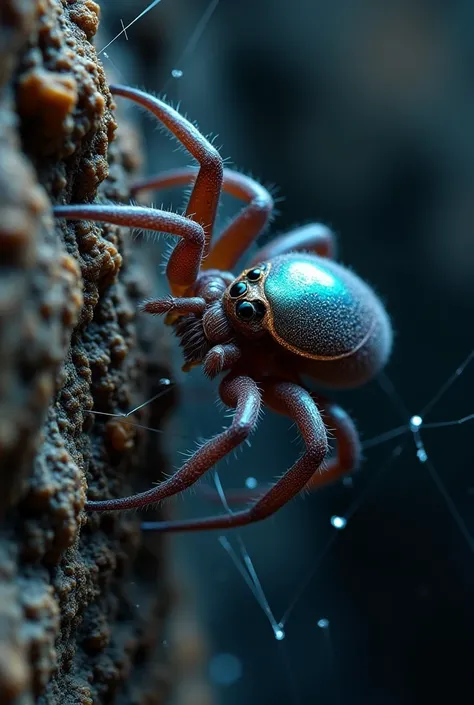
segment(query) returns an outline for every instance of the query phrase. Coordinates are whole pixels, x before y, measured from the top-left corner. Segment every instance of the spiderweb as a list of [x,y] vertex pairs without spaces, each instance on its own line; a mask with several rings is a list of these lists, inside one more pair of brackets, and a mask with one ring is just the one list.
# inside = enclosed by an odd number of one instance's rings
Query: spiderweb
[[[365,458],[360,472],[336,486],[295,501],[262,524],[226,534],[212,533],[174,537],[172,543],[194,570],[202,618],[212,641],[208,666],[221,705],[263,702],[294,704],[313,702],[323,705],[435,702],[440,687],[449,683],[449,701],[474,694],[470,656],[474,643],[474,611],[472,605],[473,502],[474,356],[472,287],[463,299],[456,297],[433,265],[431,250],[416,250],[408,237],[404,240],[382,221],[386,238],[369,252],[363,246],[344,253],[356,270],[372,272],[370,280],[386,297],[397,331],[392,361],[382,376],[365,389],[335,397],[356,419],[363,442]],[[252,446],[220,466],[208,479],[220,492],[223,511],[227,511],[226,488],[242,486],[252,488],[283,472],[299,453],[300,445],[287,421],[268,415],[252,440]],[[175,466],[194,441],[217,432],[223,416],[213,405],[215,390],[194,370],[186,380],[178,379],[183,389],[183,407],[178,413],[179,432],[172,457]],[[152,91],[165,88],[178,98],[188,89],[196,46],[217,8],[217,2],[203,3],[201,12],[161,86],[147,85]],[[192,492],[178,498],[174,508],[182,516],[201,516],[216,509]],[[133,12],[164,11],[166,0],[129,10],[123,26],[132,32]],[[120,62],[119,42],[103,48],[102,57]],[[340,227],[346,242],[351,240],[350,227]],[[450,260],[450,280],[456,280],[456,268]],[[120,47],[128,40],[120,33]]]

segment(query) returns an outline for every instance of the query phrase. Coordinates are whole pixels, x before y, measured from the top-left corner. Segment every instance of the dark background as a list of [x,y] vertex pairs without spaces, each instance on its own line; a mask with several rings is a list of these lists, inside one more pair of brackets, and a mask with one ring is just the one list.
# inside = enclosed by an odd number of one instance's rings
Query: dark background
[[[392,317],[397,339],[385,379],[337,397],[354,417],[364,440],[406,423],[430,401],[474,347],[474,80],[474,3],[404,0],[342,0],[332,3],[307,0],[221,0],[197,44],[184,51],[208,3],[195,0],[164,0],[107,50],[106,70],[122,72],[121,80],[157,93],[165,91],[207,133],[218,133],[222,151],[236,167],[278,187],[280,213],[271,233],[314,220],[327,222],[338,235],[341,260],[370,282],[383,298]],[[421,431],[429,461],[420,464],[411,433],[366,450],[365,464],[350,486],[338,486],[291,504],[271,520],[240,532],[278,620],[314,567],[315,573],[287,620],[285,640],[276,642],[266,617],[213,533],[173,538],[173,548],[196,578],[199,607],[209,640],[209,667],[219,705],[318,703],[322,705],[381,705],[471,701],[474,697],[473,532],[473,422]],[[301,449],[288,422],[268,414],[246,451],[219,469],[224,487],[241,486],[248,475],[267,480],[285,471]],[[179,451],[193,449],[195,439],[217,432],[226,419],[214,404],[216,387],[204,381],[199,369],[182,378],[180,352],[172,354],[182,392],[168,443],[174,466],[183,462]],[[473,412],[474,361],[456,379],[425,421],[455,421]],[[148,173],[190,162],[143,119]],[[110,29],[130,22],[146,2],[103,2]],[[173,505],[180,516],[203,515],[215,509],[192,493]],[[332,515],[349,515],[347,527],[339,533],[317,569],[319,557],[335,533],[329,522]],[[224,199],[223,218],[238,206]],[[173,67],[184,71],[180,79],[169,77]],[[318,628],[320,618],[329,619],[329,629]],[[157,320],[157,336],[164,333]]]

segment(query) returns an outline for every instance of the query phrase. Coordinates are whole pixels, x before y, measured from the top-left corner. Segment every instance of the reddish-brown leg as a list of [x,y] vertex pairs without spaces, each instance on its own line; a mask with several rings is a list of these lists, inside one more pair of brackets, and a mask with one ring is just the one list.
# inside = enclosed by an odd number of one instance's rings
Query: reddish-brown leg
[[182,298],[169,296],[168,297],[143,301],[140,307],[144,312],[156,315],[162,315],[171,313],[181,315],[189,313],[193,313],[197,314],[201,313],[205,310],[206,304],[205,300],[200,297],[186,297]]
[[212,379],[222,372],[232,367],[241,357],[241,349],[234,343],[225,343],[216,345],[208,352],[203,362],[203,367],[204,373]]
[[[325,485],[338,480],[343,476],[347,475],[358,469],[361,461],[362,452],[359,435],[352,419],[346,411],[336,403],[312,394],[317,404],[323,411],[323,416],[326,426],[336,441],[336,453],[325,463],[323,472]],[[303,490],[314,491],[321,487],[321,473],[317,472],[305,486]]]
[[[264,400],[275,410],[288,416],[295,421],[305,442],[306,449],[302,457],[259,499],[249,508],[230,514],[199,519],[165,522],[145,522],[141,525],[143,530],[174,531],[194,531],[216,529],[225,529],[245,525],[262,520],[274,513],[302,490],[316,471],[321,467],[328,449],[326,430],[317,406],[309,393],[298,385],[286,382],[275,382],[264,385]],[[334,478],[326,478],[326,472],[320,472],[320,486]]]
[[[186,216],[193,219],[203,227],[206,238],[204,254],[208,252],[221,191],[223,172],[223,161],[215,147],[201,134],[197,128],[173,108],[157,98],[137,89],[119,85],[111,85],[110,89],[113,94],[125,97],[149,110],[162,122],[199,163],[200,166],[186,210]],[[188,266],[188,255],[182,242],[178,242],[167,266],[167,275],[172,293],[177,297],[185,293],[187,285],[183,283],[182,270],[183,266]]]
[[334,235],[331,230],[322,224],[316,223],[311,223],[281,235],[275,238],[256,253],[252,258],[248,266],[253,266],[259,263],[273,258],[279,255],[286,254],[293,251],[308,251],[313,252],[319,256],[332,259],[335,259],[335,240]]
[[181,237],[182,241],[177,245],[172,254],[170,260],[173,270],[179,267],[179,275],[174,281],[179,281],[181,287],[185,289],[192,285],[198,276],[205,245],[205,238],[203,229],[198,223],[177,214],[144,207],[128,205],[114,205],[85,204],[81,205],[63,205],[54,207],[53,212],[56,217],[71,220],[85,220],[115,224],[121,226],[168,233]]
[[186,210],[186,215],[191,217],[202,225],[206,233],[207,249],[213,228],[222,186],[223,172],[223,161],[218,151],[199,131],[196,127],[177,111],[158,98],[137,89],[121,85],[110,85],[110,91],[115,95],[119,95],[127,98],[147,109],[161,121],[200,164],[200,166]]
[[[210,269],[214,268],[226,271],[232,270],[242,255],[261,232],[269,222],[274,205],[271,194],[255,180],[238,172],[228,169],[224,169],[223,183],[222,190],[238,199],[242,200],[248,204],[227,226],[203,263],[203,269]],[[157,190],[192,183],[196,176],[196,170],[187,168],[168,171],[153,178],[139,181],[132,188],[132,193],[136,194],[141,191],[150,189]]]
[[[359,436],[352,419],[343,408],[333,402],[316,395],[310,394],[321,411],[328,432],[336,439],[336,451],[335,455],[326,460],[321,470],[315,473],[305,485],[302,491],[317,491],[322,485],[328,485],[338,480],[343,476],[351,473],[359,467],[361,456],[361,448]],[[270,489],[271,485],[261,485],[253,490],[240,489],[236,490],[226,490],[226,498],[229,504],[239,504],[254,501],[257,496]],[[201,486],[200,493],[213,502],[220,501],[220,495],[213,487]]]
[[179,493],[191,486],[213,466],[245,440],[255,427],[257,423],[261,405],[261,395],[255,382],[250,377],[240,376],[241,377],[225,378],[220,385],[220,395],[225,404],[236,409],[231,425],[224,431],[202,445],[191,457],[173,476],[156,486],[144,492],[131,496],[123,498],[87,502],[85,509],[89,511],[100,511],[133,509],[149,505]]

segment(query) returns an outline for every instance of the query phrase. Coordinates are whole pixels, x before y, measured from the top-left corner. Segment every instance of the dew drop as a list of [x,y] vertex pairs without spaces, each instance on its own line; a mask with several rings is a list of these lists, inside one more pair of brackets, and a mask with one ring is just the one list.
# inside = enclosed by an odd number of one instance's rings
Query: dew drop
[[413,432],[419,429],[422,425],[423,421],[422,417],[418,415],[413,415],[415,416],[412,416],[409,423],[410,423],[410,428],[412,432]]
[[254,489],[256,488],[258,483],[256,478],[252,477],[248,477],[245,481],[245,484],[246,488],[250,489]]
[[331,517],[330,521],[332,526],[336,529],[341,530],[345,528],[347,524],[347,520],[343,517],[335,515]]
[[183,75],[183,71],[179,69],[174,69],[171,71],[171,75],[172,77],[177,79],[182,77]]
[[419,448],[417,451],[417,456],[418,460],[422,463],[424,463],[427,461],[428,457],[426,452],[424,448]]
[[317,625],[319,628],[324,629],[328,629],[329,627],[329,620],[326,618],[322,618],[318,620]]

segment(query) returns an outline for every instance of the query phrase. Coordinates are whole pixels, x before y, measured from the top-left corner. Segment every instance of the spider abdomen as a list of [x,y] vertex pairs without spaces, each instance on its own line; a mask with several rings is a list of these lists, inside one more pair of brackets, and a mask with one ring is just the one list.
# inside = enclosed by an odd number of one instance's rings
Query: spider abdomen
[[354,386],[362,383],[372,376],[386,363],[391,347],[391,325],[382,304],[371,288],[351,271],[330,260],[306,253],[290,253],[271,260],[268,264],[268,272],[265,279],[264,290],[268,305],[268,314],[265,321],[265,326],[275,340],[288,350],[307,360],[303,364],[307,373],[332,386]]

